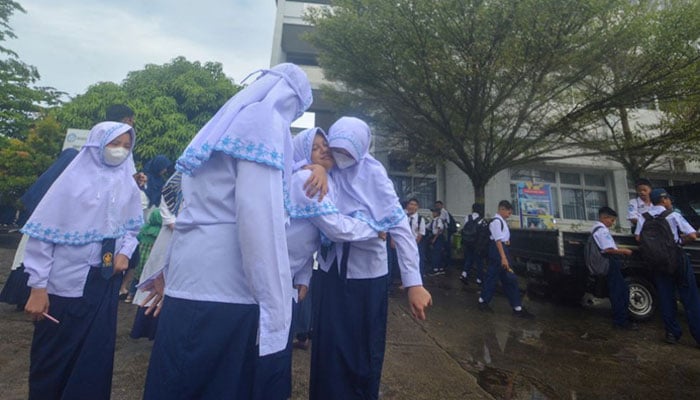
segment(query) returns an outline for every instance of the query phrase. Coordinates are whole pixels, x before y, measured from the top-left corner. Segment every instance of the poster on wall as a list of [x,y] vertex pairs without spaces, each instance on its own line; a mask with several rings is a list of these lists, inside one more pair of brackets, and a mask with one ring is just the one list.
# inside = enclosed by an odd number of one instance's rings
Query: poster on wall
[[520,213],[520,221],[521,227],[532,229],[554,229],[553,207],[550,186],[551,185],[531,182],[522,182],[517,185],[518,202]]

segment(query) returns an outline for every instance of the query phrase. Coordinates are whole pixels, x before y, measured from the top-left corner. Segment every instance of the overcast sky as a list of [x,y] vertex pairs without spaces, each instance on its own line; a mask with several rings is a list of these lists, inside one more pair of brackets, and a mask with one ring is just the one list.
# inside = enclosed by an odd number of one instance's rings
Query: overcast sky
[[140,70],[147,64],[164,64],[178,56],[184,56],[190,61],[215,61],[223,64],[224,72],[238,83],[255,69],[269,67],[276,9],[275,0],[18,0],[27,13],[16,13],[9,22],[18,38],[6,42],[7,47],[17,52],[22,61],[38,68],[41,78],[40,85],[51,86],[72,96],[83,93],[90,85],[103,81],[121,82],[130,71]]

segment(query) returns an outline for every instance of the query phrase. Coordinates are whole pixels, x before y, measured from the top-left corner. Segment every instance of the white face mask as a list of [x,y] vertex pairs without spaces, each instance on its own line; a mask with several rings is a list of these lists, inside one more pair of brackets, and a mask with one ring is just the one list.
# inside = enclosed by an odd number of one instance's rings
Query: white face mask
[[356,163],[355,159],[343,153],[333,151],[332,154],[335,160],[335,162],[339,169],[344,169],[350,167]]
[[104,161],[107,165],[112,166],[116,166],[122,163],[129,155],[130,151],[123,147],[105,147],[104,152]]

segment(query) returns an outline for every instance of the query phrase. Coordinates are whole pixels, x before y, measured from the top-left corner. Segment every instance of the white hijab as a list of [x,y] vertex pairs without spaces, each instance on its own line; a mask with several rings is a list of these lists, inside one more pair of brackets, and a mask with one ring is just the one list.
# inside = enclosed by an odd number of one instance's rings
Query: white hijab
[[143,223],[143,217],[140,198],[140,192],[133,177],[133,159],[131,154],[117,166],[109,166],[104,159],[104,150],[106,145],[119,136],[125,133],[130,133],[133,149],[135,142],[135,131],[128,125],[116,122],[100,122],[91,129],[87,141],[78,154],[51,186],[21,231],[28,236],[47,242],[64,245],[82,245],[101,241],[106,238],[117,238],[123,236],[127,230],[137,230]]
[[198,168],[209,159],[213,151],[219,151],[232,157],[264,164],[284,171],[285,187],[292,173],[292,149],[290,129],[291,122],[303,114],[312,102],[312,92],[306,74],[294,64],[283,63],[263,72],[259,78],[232,97],[195,136],[177,162],[176,169],[189,176],[195,175]]
[[369,126],[362,120],[352,117],[342,117],[332,125],[329,131],[329,144],[331,148],[341,148],[349,152],[356,161],[355,164],[344,169],[334,168],[332,175],[338,193],[336,204],[341,213],[364,221],[378,231],[385,231],[397,225],[406,215],[401,206],[392,181],[388,178],[385,167],[369,154],[369,148],[371,140],[371,134]]

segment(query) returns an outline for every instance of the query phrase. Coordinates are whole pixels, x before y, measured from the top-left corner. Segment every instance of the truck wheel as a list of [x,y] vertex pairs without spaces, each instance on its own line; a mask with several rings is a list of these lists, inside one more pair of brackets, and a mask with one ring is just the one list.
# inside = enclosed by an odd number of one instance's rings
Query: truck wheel
[[625,277],[625,280],[629,286],[630,301],[628,309],[629,309],[632,319],[639,321],[645,321],[651,318],[656,308],[656,295],[654,286],[647,280],[643,278],[635,276]]

